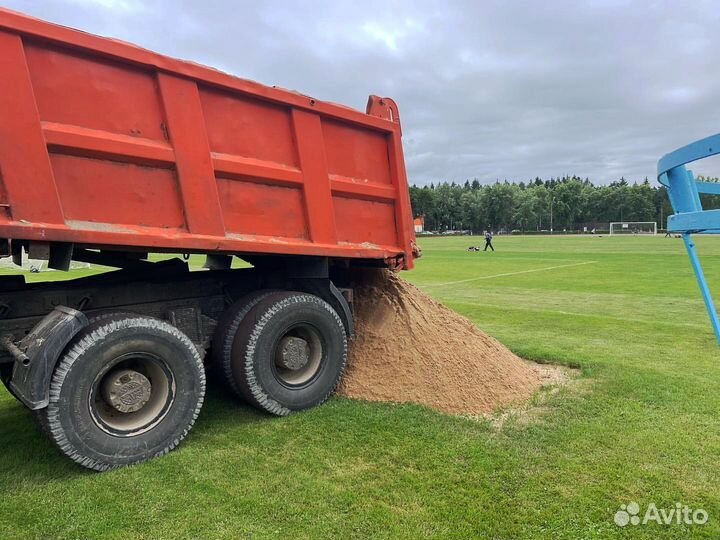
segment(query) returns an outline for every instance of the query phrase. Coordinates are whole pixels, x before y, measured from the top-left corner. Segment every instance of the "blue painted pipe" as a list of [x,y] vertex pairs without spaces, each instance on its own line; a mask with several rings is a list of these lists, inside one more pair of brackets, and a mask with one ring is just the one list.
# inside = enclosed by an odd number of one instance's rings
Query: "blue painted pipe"
[[704,275],[700,261],[695,250],[695,245],[689,232],[682,235],[686,249],[688,253],[691,263],[694,272],[707,310],[709,315],[715,336],[718,343],[720,346],[720,320],[718,317],[711,294]]
[[696,233],[720,233],[720,211],[703,210],[699,194],[704,193],[720,194],[720,184],[704,182],[696,182],[691,171],[685,168],[688,163],[720,153],[720,134],[716,134],[683,147],[662,157],[658,163],[658,181],[667,187],[669,198],[675,214],[669,217],[667,226],[669,231],[681,233],[699,287],[706,307],[717,342],[720,346],[720,322],[691,234]]

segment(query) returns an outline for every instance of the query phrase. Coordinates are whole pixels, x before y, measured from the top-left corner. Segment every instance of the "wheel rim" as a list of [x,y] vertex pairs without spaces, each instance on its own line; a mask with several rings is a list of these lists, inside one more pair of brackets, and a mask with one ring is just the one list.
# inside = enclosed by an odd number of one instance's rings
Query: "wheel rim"
[[92,418],[98,427],[111,434],[118,436],[133,436],[151,429],[161,421],[168,411],[174,399],[175,385],[173,374],[165,362],[157,356],[147,353],[129,353],[116,358],[97,376],[93,384],[89,405]]
[[283,333],[276,343],[274,354],[274,374],[279,382],[288,387],[297,387],[305,385],[312,381],[318,374],[322,368],[325,347],[321,334],[313,325],[301,323],[292,326]]

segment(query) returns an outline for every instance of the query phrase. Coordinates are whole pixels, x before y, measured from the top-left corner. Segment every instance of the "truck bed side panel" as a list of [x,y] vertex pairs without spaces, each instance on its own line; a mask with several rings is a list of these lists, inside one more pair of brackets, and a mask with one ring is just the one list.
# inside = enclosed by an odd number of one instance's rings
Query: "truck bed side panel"
[[0,152],[0,237],[206,252],[297,254],[380,259],[403,257],[402,267],[411,267],[414,240],[397,114],[367,114],[237,78],[194,64],[170,59],[133,46],[63,28],[0,9]]

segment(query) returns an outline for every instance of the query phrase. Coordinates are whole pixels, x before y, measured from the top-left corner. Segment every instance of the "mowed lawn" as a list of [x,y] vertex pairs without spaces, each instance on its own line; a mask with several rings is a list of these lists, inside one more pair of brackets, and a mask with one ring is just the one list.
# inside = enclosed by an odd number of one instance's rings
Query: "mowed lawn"
[[[562,390],[539,394],[530,413],[513,414],[503,423],[446,416],[418,406],[361,403],[337,398],[314,410],[286,418],[271,418],[236,403],[212,380],[208,399],[194,430],[179,450],[152,462],[103,474],[90,473],[65,460],[41,435],[28,412],[0,390],[0,538],[12,538],[424,538],[715,538],[720,536],[720,357],[681,240],[658,237],[496,237],[496,253],[466,252],[466,248],[482,240],[468,237],[420,239],[425,255],[406,278],[462,314],[525,358],[580,367],[577,378]],[[671,510],[677,502],[709,513],[707,525],[614,525],[613,514],[630,501]],[[697,241],[712,284],[720,296],[720,239],[701,238]]]

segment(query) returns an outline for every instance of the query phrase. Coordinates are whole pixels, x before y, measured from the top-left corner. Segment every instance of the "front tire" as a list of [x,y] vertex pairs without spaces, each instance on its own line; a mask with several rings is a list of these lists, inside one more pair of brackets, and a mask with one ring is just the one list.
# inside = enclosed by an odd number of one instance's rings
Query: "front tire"
[[283,416],[318,405],[326,400],[336,388],[344,371],[347,359],[347,337],[343,323],[336,311],[327,302],[312,294],[293,292],[271,294],[259,301],[245,316],[240,324],[232,348],[232,370],[236,385],[247,402],[272,414]]
[[172,450],[186,437],[199,413],[205,394],[205,373],[199,353],[187,336],[167,322],[147,316],[122,316],[104,318],[90,325],[74,338],[56,367],[51,381],[49,405],[42,412],[50,437],[64,454],[84,467],[100,471],[140,462],[163,455]]

